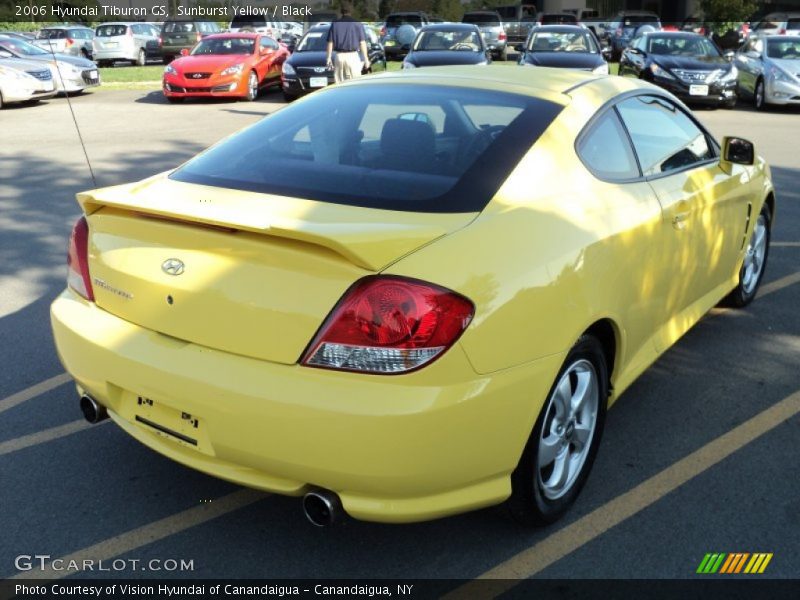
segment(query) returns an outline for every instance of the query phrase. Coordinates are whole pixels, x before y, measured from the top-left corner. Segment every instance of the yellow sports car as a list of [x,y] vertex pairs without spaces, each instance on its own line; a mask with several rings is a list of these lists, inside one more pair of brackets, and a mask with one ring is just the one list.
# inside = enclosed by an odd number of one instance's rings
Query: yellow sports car
[[514,517],[525,523],[550,523],[566,511],[587,479],[600,441],[607,407],[659,356],[721,299],[742,307],[754,298],[765,268],[776,201],[768,167],[745,139],[727,138],[720,144],[667,92],[640,81],[559,70],[445,67],[371,77],[317,92],[219,143],[173,171],[143,181],[78,194],[85,215],[75,225],[69,248],[68,288],[52,304],[52,324],[60,358],[77,383],[83,412],[93,423],[108,416],[140,442],[185,465],[245,486],[301,497],[311,522],[324,526],[343,511],[355,518],[393,523],[431,519],[506,501]]

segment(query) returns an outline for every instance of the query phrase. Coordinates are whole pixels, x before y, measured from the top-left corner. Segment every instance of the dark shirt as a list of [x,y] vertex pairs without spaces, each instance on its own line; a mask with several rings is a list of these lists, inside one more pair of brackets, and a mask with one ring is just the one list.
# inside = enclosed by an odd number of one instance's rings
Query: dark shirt
[[365,36],[362,23],[349,16],[344,16],[333,22],[328,33],[328,41],[332,41],[334,51],[339,52],[350,52],[357,51],[360,46],[360,41],[365,41]]

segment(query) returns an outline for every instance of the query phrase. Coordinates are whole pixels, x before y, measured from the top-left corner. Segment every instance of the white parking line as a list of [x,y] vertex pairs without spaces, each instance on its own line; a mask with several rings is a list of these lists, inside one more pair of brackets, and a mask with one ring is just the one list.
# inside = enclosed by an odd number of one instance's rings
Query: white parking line
[[66,383],[72,379],[68,373],[63,373],[34,385],[12,395],[0,400],[0,413],[1,413],[15,406],[58,387]]
[[85,420],[81,419],[48,429],[2,442],[0,442],[0,456],[12,453],[32,446],[51,441],[64,437],[91,427],[92,425]]
[[776,242],[772,241],[771,243],[770,241],[770,247],[800,247],[800,242]]
[[[206,503],[202,504],[140,527],[61,557],[57,565],[68,565],[72,560],[81,566],[84,560],[106,561],[209,521],[249,505],[269,496],[263,492],[247,489],[243,489]],[[54,559],[45,569],[36,571],[24,571],[8,578],[11,579],[60,579],[75,574],[75,571],[52,569],[52,563],[59,559]]]
[[800,282],[800,271],[761,286],[756,297],[761,297],[783,289],[789,286]]

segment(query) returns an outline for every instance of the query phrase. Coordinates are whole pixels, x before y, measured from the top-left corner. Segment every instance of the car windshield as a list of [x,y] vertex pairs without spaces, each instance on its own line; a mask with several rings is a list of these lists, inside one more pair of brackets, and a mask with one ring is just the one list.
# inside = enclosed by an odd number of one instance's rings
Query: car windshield
[[443,51],[447,50],[462,51],[469,51],[478,52],[482,50],[481,39],[477,31],[461,31],[424,31],[418,36],[413,49],[416,51]]
[[791,60],[796,60],[800,59],[800,38],[796,39],[771,39],[767,40],[766,49],[767,56],[774,59]]
[[37,35],[37,39],[62,39],[67,37],[65,30],[57,29],[41,29]]
[[698,57],[718,57],[722,55],[714,44],[706,38],[699,36],[685,36],[647,36],[647,52],[651,54],[660,55]]
[[126,25],[104,25],[96,28],[96,37],[107,37],[122,36],[127,34],[128,28]]
[[598,51],[596,46],[590,35],[582,31],[578,32],[538,32],[533,34],[529,41],[528,50],[531,52],[561,52],[594,53]]
[[392,15],[387,18],[386,25],[388,27],[399,27],[408,24],[417,27],[422,24],[421,17],[418,15]]
[[326,50],[328,30],[329,29],[310,31],[303,37],[294,52],[317,52]]
[[0,47],[7,49],[13,53],[21,55],[30,56],[49,55],[50,53],[40,48],[21,40],[8,37],[10,38],[0,38]]
[[214,38],[210,39],[206,38],[196,45],[190,55],[234,55],[253,54],[255,46],[255,39],[251,38],[229,38]]
[[484,26],[500,26],[500,21],[498,15],[477,13],[469,14],[470,13],[464,15],[462,22],[476,24]]
[[524,155],[561,110],[561,106],[545,100],[504,92],[432,85],[409,85],[396,79],[390,83],[374,83],[330,88],[274,113],[254,125],[222,141],[172,173],[171,180],[380,209],[422,212],[476,212],[485,206]]

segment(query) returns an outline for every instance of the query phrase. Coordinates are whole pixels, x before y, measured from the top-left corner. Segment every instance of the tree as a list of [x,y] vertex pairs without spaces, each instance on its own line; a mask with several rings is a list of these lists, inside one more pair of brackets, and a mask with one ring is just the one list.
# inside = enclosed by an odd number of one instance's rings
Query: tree
[[701,0],[700,4],[706,21],[712,28],[715,33],[723,35],[730,30],[735,29],[742,22],[748,19],[757,8],[755,0]]

